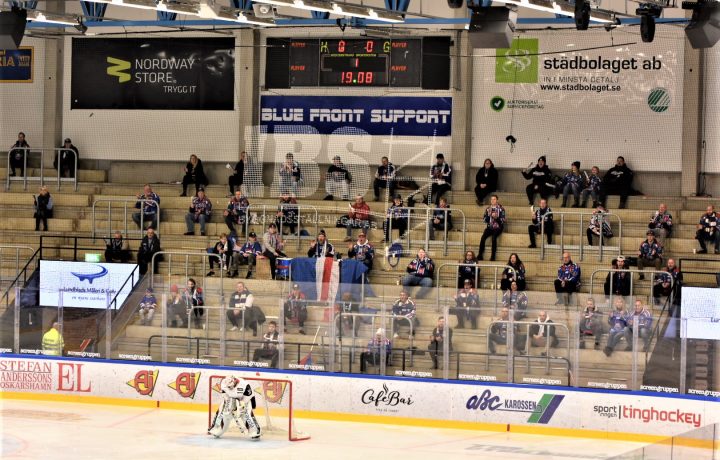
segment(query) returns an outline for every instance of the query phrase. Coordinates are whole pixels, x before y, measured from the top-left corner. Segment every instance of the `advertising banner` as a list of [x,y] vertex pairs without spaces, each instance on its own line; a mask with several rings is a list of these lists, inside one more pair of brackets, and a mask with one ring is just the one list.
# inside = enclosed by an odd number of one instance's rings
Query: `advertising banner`
[[72,44],[71,109],[139,109],[162,110],[234,110],[234,70],[234,38],[172,38],[109,39],[74,38]]
[[682,338],[720,341],[720,297],[718,289],[711,288],[682,287],[681,309],[681,313],[684,325],[681,329]]
[[376,97],[354,96],[279,96],[263,95],[261,99],[261,113],[260,126],[266,126],[269,134],[283,132],[275,129],[281,126],[308,126],[315,130],[315,134],[333,134],[342,128],[356,128],[359,133],[377,136],[436,136],[443,137],[451,135],[452,113],[452,97]]
[[21,47],[16,50],[8,50],[0,49],[0,83],[33,83],[34,47]]

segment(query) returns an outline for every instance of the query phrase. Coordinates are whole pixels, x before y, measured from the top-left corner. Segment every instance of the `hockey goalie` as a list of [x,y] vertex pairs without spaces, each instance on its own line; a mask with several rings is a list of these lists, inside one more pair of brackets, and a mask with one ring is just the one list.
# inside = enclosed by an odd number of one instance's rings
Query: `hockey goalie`
[[259,439],[261,435],[261,429],[255,417],[253,410],[256,406],[255,398],[252,387],[247,381],[231,376],[229,376],[223,379],[220,387],[222,398],[220,405],[215,414],[213,425],[207,432],[217,438],[221,437],[227,430],[233,419],[242,433],[247,432],[252,439]]

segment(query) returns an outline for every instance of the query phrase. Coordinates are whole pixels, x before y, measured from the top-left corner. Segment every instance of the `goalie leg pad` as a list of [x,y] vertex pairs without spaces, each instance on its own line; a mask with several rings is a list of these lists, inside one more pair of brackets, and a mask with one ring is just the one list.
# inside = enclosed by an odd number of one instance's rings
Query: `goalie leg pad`
[[217,438],[221,437],[226,432],[230,425],[232,418],[232,413],[234,404],[234,400],[230,400],[227,398],[223,398],[218,409],[212,426],[207,432]]
[[246,406],[240,415],[242,415],[247,429],[252,439],[257,439],[261,437],[261,431],[260,426],[257,421],[251,408]]

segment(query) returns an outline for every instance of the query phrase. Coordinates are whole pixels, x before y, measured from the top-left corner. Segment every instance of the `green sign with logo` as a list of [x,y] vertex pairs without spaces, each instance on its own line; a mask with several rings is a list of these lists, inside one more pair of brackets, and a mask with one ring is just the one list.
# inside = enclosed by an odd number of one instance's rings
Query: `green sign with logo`
[[495,79],[496,83],[538,83],[538,62],[539,40],[536,38],[515,38],[512,43],[511,48],[500,48],[496,50],[496,60]]
[[657,113],[661,113],[667,111],[670,106],[671,100],[669,93],[665,88],[653,88],[650,93],[647,100],[649,106],[651,110]]
[[498,96],[496,96],[491,99],[490,103],[491,107],[494,111],[498,112],[502,111],[505,106],[505,101],[502,97]]

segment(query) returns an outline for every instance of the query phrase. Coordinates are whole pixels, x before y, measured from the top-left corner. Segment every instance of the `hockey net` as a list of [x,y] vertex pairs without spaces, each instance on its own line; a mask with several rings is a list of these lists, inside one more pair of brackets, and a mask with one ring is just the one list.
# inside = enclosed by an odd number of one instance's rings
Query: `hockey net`
[[[256,401],[255,415],[261,428],[263,435],[270,434],[278,435],[287,432],[287,436],[290,441],[300,441],[310,439],[308,434],[297,430],[293,412],[294,394],[292,381],[288,380],[256,377],[240,377],[245,381],[249,382],[253,388]],[[220,385],[226,375],[212,375],[209,381],[208,410],[208,429],[212,426],[212,422],[221,400]]]

